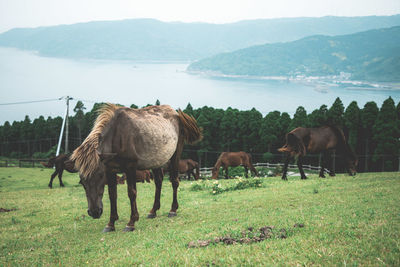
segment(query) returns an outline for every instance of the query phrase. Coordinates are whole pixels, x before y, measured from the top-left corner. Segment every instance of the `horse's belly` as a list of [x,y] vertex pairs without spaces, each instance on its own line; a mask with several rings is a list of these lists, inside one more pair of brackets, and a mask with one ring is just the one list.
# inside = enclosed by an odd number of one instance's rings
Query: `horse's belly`
[[170,123],[164,123],[166,124],[161,124],[156,127],[147,125],[142,127],[140,131],[141,135],[140,137],[142,146],[141,144],[136,147],[138,156],[138,169],[151,169],[160,167],[167,163],[176,151],[178,140],[178,135],[177,131],[174,126]]

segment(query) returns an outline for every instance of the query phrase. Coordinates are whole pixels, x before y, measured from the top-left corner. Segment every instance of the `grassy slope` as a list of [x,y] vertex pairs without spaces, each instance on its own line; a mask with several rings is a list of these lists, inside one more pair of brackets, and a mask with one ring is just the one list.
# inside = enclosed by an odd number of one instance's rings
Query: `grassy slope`
[[[318,179],[315,175],[303,182],[297,177],[285,182],[277,178],[265,178],[263,188],[229,192],[214,196],[207,191],[190,192],[190,182],[181,182],[179,197],[180,208],[176,218],[167,218],[172,196],[171,187],[168,181],[164,182],[161,211],[156,219],[149,220],[144,217],[152,207],[154,184],[138,184],[138,206],[141,217],[133,233],[123,233],[122,230],[129,217],[129,203],[126,193],[126,185],[119,186],[119,220],[116,233],[102,234],[102,230],[107,222],[109,211],[107,192],[104,198],[105,213],[101,219],[95,221],[86,215],[87,204],[83,189],[77,185],[78,179],[76,174],[65,174],[66,188],[59,188],[56,180],[52,191],[47,186],[51,170],[8,168],[0,168],[0,208],[17,208],[16,212],[0,213],[0,265],[88,265],[122,265],[126,264],[161,265],[298,265],[379,265],[383,263],[400,266],[400,173],[359,174],[356,178],[340,175],[336,178]],[[253,244],[228,246],[220,244],[202,248],[187,248],[187,243],[193,240],[212,238],[251,226],[258,227],[269,225],[289,229],[288,239],[273,239]],[[293,228],[294,223],[304,223],[306,228]],[[228,181],[221,181],[223,185]]]

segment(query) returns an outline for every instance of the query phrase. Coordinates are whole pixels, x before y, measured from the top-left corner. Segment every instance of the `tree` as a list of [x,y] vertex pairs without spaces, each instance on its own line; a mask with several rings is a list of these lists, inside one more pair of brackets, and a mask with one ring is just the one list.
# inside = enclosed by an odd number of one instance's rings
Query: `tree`
[[399,142],[398,138],[399,134],[399,126],[395,104],[392,98],[390,97],[383,103],[375,123],[373,127],[373,139],[377,142],[377,146],[372,160],[377,161],[381,158],[382,166],[382,170],[394,170],[394,160],[398,155]]
[[160,101],[157,99],[155,103],[155,105],[159,106],[160,105]]
[[271,152],[271,148],[273,144],[275,144],[278,140],[278,138],[277,134],[280,128],[279,121],[280,123],[280,115],[281,115],[279,111],[272,111],[274,112],[269,112],[264,118],[261,125],[260,131],[261,143],[265,144],[266,147],[268,152]]
[[356,150],[357,146],[358,135],[359,127],[361,126],[360,115],[360,110],[358,106],[356,101],[352,101],[346,109],[343,119],[344,119],[344,125],[346,126],[348,134],[348,142],[351,147],[355,150]]
[[314,110],[308,117],[309,123],[309,127],[314,128],[320,127],[324,125],[327,125],[327,117],[328,109],[326,105],[322,105],[319,109]]
[[372,129],[374,125],[377,118],[379,112],[379,108],[375,102],[371,101],[366,103],[361,111],[360,118],[361,119],[362,131],[361,138],[364,139],[365,145],[364,154],[365,152],[365,171],[369,171],[368,164],[368,155],[371,151],[372,153],[371,145],[370,145],[372,137]]
[[300,106],[296,109],[296,113],[294,115],[290,125],[289,130],[290,131],[298,127],[307,127],[308,123],[307,113],[304,107]]
[[130,108],[137,109],[139,107],[137,105],[133,104],[132,105],[131,103]]
[[331,124],[341,128],[343,127],[343,119],[344,107],[342,102],[338,96],[333,104],[327,113],[327,120],[328,124]]

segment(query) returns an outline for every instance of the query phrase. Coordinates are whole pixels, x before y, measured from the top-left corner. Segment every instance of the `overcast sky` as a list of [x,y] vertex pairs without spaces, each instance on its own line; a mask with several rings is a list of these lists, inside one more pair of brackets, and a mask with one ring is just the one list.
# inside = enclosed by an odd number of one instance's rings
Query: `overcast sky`
[[70,24],[98,20],[113,20],[133,18],[153,18],[165,21],[200,22],[225,23],[248,19],[308,16],[306,17],[317,17],[329,15],[340,16],[394,15],[400,13],[400,0],[194,0],[72,0],[0,0],[0,33],[16,27],[32,27],[63,24]]

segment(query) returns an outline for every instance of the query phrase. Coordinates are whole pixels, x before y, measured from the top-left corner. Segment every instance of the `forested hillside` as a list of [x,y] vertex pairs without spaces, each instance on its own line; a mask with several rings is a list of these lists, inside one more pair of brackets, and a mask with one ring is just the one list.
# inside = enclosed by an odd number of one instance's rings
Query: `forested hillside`
[[[272,155],[277,154],[277,149],[285,143],[285,133],[297,127],[317,127],[328,124],[334,124],[343,128],[350,144],[359,156],[359,170],[363,171],[368,170],[398,170],[398,163],[400,143],[400,102],[396,104],[392,98],[388,98],[380,108],[375,102],[369,102],[360,108],[354,100],[348,107],[344,107],[342,101],[338,98],[331,106],[323,105],[318,109],[308,112],[302,107],[298,107],[294,116],[290,117],[288,113],[276,111],[270,112],[264,116],[255,109],[242,111],[230,108],[224,110],[205,106],[194,110],[189,103],[184,111],[196,118],[199,124],[204,130],[204,136],[203,141],[194,146],[185,146],[184,156],[202,160],[202,166],[210,166],[214,164],[216,159],[221,151],[238,151],[242,150],[251,152],[255,161],[280,161],[282,157]],[[20,158],[34,157],[39,158],[47,157],[54,154],[62,121],[62,117],[50,118],[46,119],[42,116],[31,121],[28,115],[24,121],[7,122],[0,127],[0,155],[9,157]],[[95,104],[92,110],[85,113],[85,108],[82,102],[78,102],[74,109],[75,115],[70,117],[70,136],[69,141],[70,151],[78,146],[90,131],[96,116],[96,111],[102,104]]]
[[45,56],[76,58],[109,59],[140,60],[194,60],[255,45],[269,43],[293,41],[304,37],[318,34],[329,35],[337,35],[348,34],[368,30],[395,26],[400,24],[400,15],[393,16],[343,17],[299,18],[267,19],[241,21],[236,23],[220,24],[196,23],[164,22],[151,19],[136,19],[117,21],[103,21],[46,27],[13,29],[0,35],[0,46],[13,47],[21,49],[36,51]]
[[293,42],[269,44],[247,48],[230,53],[226,53],[192,63],[187,69],[193,71],[211,71],[224,74],[237,75],[264,76],[294,76],[298,75],[317,76],[338,75],[342,72],[351,73],[351,78],[357,80],[400,82],[400,26],[384,29],[374,30],[348,35],[330,37],[318,35],[309,37]]

